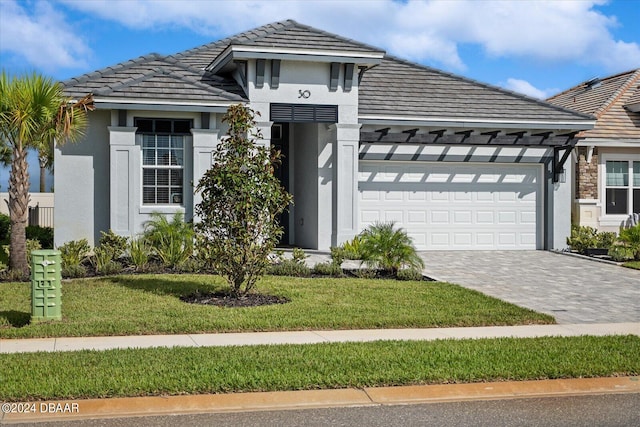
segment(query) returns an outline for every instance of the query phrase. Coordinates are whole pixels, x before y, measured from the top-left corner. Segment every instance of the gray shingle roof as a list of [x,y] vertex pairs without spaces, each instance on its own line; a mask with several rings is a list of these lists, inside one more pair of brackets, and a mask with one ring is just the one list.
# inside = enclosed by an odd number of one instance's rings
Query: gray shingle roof
[[568,110],[519,94],[486,84],[393,57],[387,55],[380,65],[365,72],[359,90],[359,114],[369,116],[399,116],[433,118],[488,119],[519,120],[573,120],[588,119],[592,117]]
[[239,45],[246,45],[267,47],[290,48],[300,48],[327,51],[343,51],[385,54],[384,50],[334,34],[307,26],[292,20],[288,20],[281,23],[272,24],[252,31],[248,33],[243,33],[242,37],[237,36],[233,38],[232,44]]
[[[266,25],[243,33],[170,56],[148,55],[72,79],[64,82],[67,94],[78,98],[91,91],[102,97],[137,98],[200,101],[247,101],[243,91],[232,79],[202,71],[231,44],[253,46],[314,49],[325,51],[350,51],[356,53],[385,53],[380,49],[289,20]],[[474,119],[529,120],[560,121],[590,119],[591,117],[482,83],[389,56],[385,56],[383,62],[365,73],[359,89],[359,114],[363,115]]]
[[633,103],[634,98],[640,101],[640,69],[637,69],[600,79],[599,84],[589,87],[588,82],[582,83],[550,98],[549,102],[565,107],[593,114],[597,119],[595,127],[590,130],[582,132],[579,136],[593,138],[631,139],[640,140],[640,113],[628,111],[624,106]]
[[375,53],[384,54],[384,50],[337,35],[304,25],[292,20],[269,24],[177,54],[176,57],[192,66],[199,68],[206,68],[229,44],[251,46],[313,49],[325,51],[349,51],[361,53]]
[[80,97],[89,92],[93,93],[99,97],[107,97],[211,102],[220,101],[246,101],[243,91],[234,80],[222,78],[191,67],[178,61],[175,57],[151,54],[64,81],[65,93],[73,97]]

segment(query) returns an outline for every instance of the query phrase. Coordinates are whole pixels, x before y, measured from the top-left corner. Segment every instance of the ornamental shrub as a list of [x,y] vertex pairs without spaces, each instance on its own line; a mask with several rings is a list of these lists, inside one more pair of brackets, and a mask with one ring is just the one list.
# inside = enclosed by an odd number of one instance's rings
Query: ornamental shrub
[[0,213],[0,241],[5,241],[9,238],[10,224],[10,218],[7,214]]
[[231,294],[237,297],[252,290],[269,265],[269,257],[284,232],[278,221],[278,216],[287,209],[292,199],[274,173],[274,164],[280,163],[280,154],[257,143],[263,138],[256,126],[255,113],[249,108],[242,105],[232,105],[222,120],[230,126],[228,132],[214,152],[212,166],[203,176],[195,189],[201,194],[202,200],[194,209],[201,222],[196,223],[198,255],[205,264],[205,268],[215,271],[226,279],[231,288]]
[[584,254],[588,248],[593,248],[597,247],[597,236],[598,232],[595,228],[588,226],[571,225],[571,236],[567,238],[567,244],[571,249],[580,253]]
[[25,228],[26,238],[29,240],[37,240],[40,244],[42,248],[47,249],[52,249],[54,240],[54,234],[53,228],[49,227],[32,226],[28,226]]
[[80,239],[82,240],[71,241],[67,242],[58,248],[61,253],[62,268],[74,268],[81,265],[82,261],[88,256],[90,249],[87,239]]
[[343,277],[344,275],[343,271],[339,264],[332,262],[325,262],[316,264],[313,268],[311,273],[325,276],[338,277]]

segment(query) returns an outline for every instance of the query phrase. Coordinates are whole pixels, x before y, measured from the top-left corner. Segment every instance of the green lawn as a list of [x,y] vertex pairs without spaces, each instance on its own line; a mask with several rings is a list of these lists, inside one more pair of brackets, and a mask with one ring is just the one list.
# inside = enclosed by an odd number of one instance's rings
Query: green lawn
[[99,397],[290,390],[443,383],[461,383],[506,380],[523,380],[638,375],[640,371],[640,338],[636,336],[583,337],[557,337],[518,339],[448,340],[428,342],[383,341],[367,343],[350,343],[202,348],[173,348],[45,353],[0,354],[0,401],[17,401],[47,399],[71,399]]
[[286,304],[248,308],[225,308],[188,304],[178,298],[196,291],[213,291],[225,288],[221,277],[200,275],[125,275],[108,278],[76,280],[63,283],[62,321],[30,325],[30,285],[26,283],[0,283],[0,338],[190,333],[330,329],[436,327],[532,324],[554,323],[553,317],[516,306],[455,285],[432,282],[406,282],[391,280],[317,278],[300,278],[267,276],[257,286],[261,292],[288,297],[292,301]]
[[623,264],[624,267],[640,270],[640,261],[628,261]]

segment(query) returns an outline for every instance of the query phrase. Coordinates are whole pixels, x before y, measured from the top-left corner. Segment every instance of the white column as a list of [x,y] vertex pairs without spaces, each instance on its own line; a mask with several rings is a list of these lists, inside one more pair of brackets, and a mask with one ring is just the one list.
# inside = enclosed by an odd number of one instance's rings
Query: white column
[[202,201],[200,194],[195,192],[198,183],[204,174],[211,166],[213,162],[213,153],[218,145],[219,141],[219,129],[192,129],[191,132],[193,136],[193,173],[192,178],[193,182],[193,186],[191,190],[193,194],[193,206],[194,220],[196,219],[195,210],[195,206]]
[[[132,236],[134,232],[134,208],[136,204],[136,198],[139,193],[140,179],[139,166],[140,150],[136,143],[136,127],[119,127],[109,126],[110,158],[110,227],[114,233],[124,236]],[[94,197],[101,197],[97,193]]]
[[259,146],[263,146],[269,149],[271,138],[271,128],[274,122],[270,121],[266,121],[264,122],[257,122],[256,124],[257,128],[261,131],[262,138],[257,140],[256,143]]
[[335,125],[336,131],[336,141],[333,145],[333,166],[334,170],[333,191],[333,216],[332,245],[336,246],[354,237],[358,232],[358,169],[360,124],[343,124],[339,123]]

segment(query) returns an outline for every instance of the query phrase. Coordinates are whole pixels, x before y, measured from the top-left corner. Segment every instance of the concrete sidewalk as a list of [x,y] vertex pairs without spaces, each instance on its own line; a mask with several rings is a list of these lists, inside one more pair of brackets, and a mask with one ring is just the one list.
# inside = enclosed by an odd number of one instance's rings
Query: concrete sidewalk
[[640,323],[612,323],[608,324],[580,324],[471,327],[416,329],[389,329],[355,330],[265,332],[168,335],[119,336],[97,337],[73,337],[30,339],[0,339],[0,353],[43,352],[89,350],[104,350],[122,348],[182,347],[235,346],[248,345],[293,344],[305,344],[335,342],[362,342],[384,340],[416,340],[423,341],[447,339],[468,339],[509,337],[526,338],[546,336],[615,335],[640,335]]

